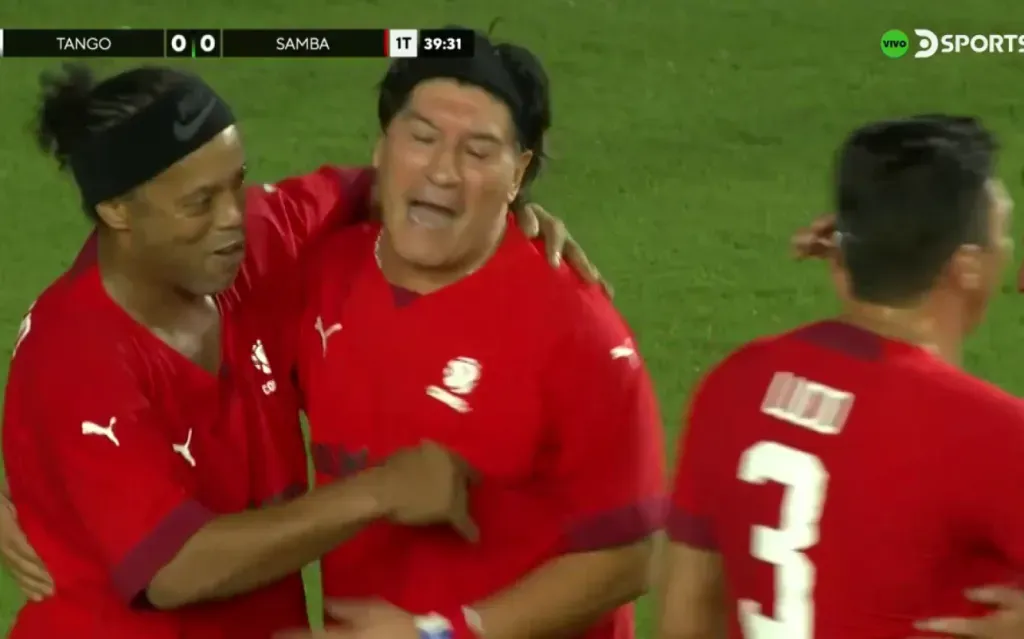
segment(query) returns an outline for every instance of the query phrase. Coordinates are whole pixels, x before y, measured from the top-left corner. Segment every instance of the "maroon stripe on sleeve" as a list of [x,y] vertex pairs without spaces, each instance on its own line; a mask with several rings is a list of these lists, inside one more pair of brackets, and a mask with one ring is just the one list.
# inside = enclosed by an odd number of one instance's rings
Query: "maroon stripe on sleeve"
[[266,507],[285,503],[301,496],[307,492],[307,485],[295,483],[287,486],[278,493],[262,499],[252,507],[257,508]]
[[311,453],[314,469],[318,473],[334,477],[345,477],[360,472],[368,467],[368,450],[364,447],[353,452],[348,451],[340,445],[313,442],[311,446]]
[[315,471],[322,474],[336,477],[341,475],[340,462],[338,455],[338,451],[333,447],[327,444],[313,442],[311,446],[311,455]]
[[127,603],[134,604],[139,600],[139,595],[145,591],[157,573],[172,560],[185,544],[194,534],[214,517],[213,513],[194,500],[187,500],[173,510],[141,541],[130,551],[113,570],[112,579],[117,592]]
[[376,170],[370,167],[353,167],[332,165],[330,168],[338,180],[340,191],[342,195],[340,206],[347,206],[351,204],[359,204],[359,208],[353,210],[349,218],[341,223],[345,225],[374,219],[372,190],[376,181]]
[[572,523],[566,533],[564,546],[567,552],[584,552],[600,550],[628,545],[645,539],[661,528],[664,520],[665,502],[664,498],[653,498],[646,501],[592,515],[582,520]]
[[666,522],[666,531],[671,540],[704,550],[717,550],[717,544],[712,523],[710,518],[697,515],[674,507],[669,510]]

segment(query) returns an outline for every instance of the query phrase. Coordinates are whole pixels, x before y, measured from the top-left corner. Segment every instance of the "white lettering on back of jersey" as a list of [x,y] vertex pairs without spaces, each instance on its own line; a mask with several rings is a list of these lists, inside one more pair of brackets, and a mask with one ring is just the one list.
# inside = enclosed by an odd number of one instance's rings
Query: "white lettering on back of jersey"
[[834,435],[839,433],[850,413],[854,400],[854,394],[840,390],[800,377],[788,372],[776,372],[773,377],[762,402],[762,413],[783,421],[815,431],[821,434]]

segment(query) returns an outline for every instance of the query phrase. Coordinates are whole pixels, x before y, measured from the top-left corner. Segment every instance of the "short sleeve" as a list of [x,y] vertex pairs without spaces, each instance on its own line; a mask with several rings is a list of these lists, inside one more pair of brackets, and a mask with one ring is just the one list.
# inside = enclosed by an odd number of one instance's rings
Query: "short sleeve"
[[312,173],[287,179],[277,183],[251,187],[247,195],[247,239],[246,258],[232,288],[218,296],[222,307],[232,308],[248,302],[255,292],[267,295],[277,295],[283,303],[290,298],[290,289],[300,267],[300,262],[327,232],[367,219],[371,208],[375,172],[371,169],[325,166]]
[[569,552],[589,551],[625,545],[644,539],[661,527],[664,509],[665,477],[662,425],[652,383],[629,330],[605,296],[589,288],[578,306],[565,318],[570,328],[557,345],[546,375],[548,400],[553,423],[559,435],[556,488],[565,514],[564,551]]
[[[70,340],[39,333],[31,336],[17,354],[8,383],[4,418],[5,456],[29,451],[41,466],[39,481],[49,477],[61,494],[52,496],[66,505],[68,521],[80,522],[86,537],[72,543],[81,543],[86,554],[97,558],[126,602],[136,603],[159,570],[177,554],[190,537],[211,519],[213,515],[193,498],[182,458],[173,451],[173,444],[161,416],[145,397],[135,373],[115,345],[100,339]],[[29,442],[20,451],[7,448],[8,441]]]
[[705,484],[706,476],[704,466],[709,454],[705,442],[709,429],[706,403],[706,385],[703,381],[693,395],[685,411],[678,446],[677,463],[666,525],[667,534],[674,541],[698,548],[709,550],[715,549],[716,545],[710,515],[705,500],[709,492]]
[[264,198],[284,242],[289,256],[296,260],[302,253],[304,248],[324,230],[337,229],[366,219],[370,209],[374,171],[368,168],[345,168],[325,165],[313,173],[284,180],[274,185],[263,187]]

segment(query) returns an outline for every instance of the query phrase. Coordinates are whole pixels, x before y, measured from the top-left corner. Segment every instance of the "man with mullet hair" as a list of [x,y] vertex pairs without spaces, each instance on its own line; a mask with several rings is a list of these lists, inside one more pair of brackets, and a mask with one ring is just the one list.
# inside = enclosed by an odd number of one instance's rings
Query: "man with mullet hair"
[[[336,232],[313,253],[304,276],[305,312],[299,321],[299,380],[309,419],[318,485],[326,486],[417,441],[434,440],[464,461],[473,482],[468,497],[473,526],[467,531],[441,527],[414,529],[383,521],[323,557],[322,572],[330,616],[343,624],[321,635],[365,639],[574,637],[628,639],[634,635],[633,600],[645,591],[653,535],[661,526],[664,491],[662,427],[650,379],[629,327],[599,288],[584,282],[572,268],[548,269],[539,248],[512,224],[509,211],[538,173],[551,120],[549,81],[539,61],[526,48],[477,36],[474,58],[443,60],[410,59],[393,62],[381,83],[378,105],[381,132],[374,151],[383,221]],[[476,544],[458,532],[478,532]]]
[[693,395],[685,419],[668,527],[671,540],[659,622],[660,639],[695,639],[716,636],[750,639],[865,639],[916,636],[915,619],[978,615],[985,607],[962,596],[967,587],[1015,580],[1024,564],[1024,514],[1004,492],[1024,482],[1024,408],[1019,400],[959,369],[962,341],[981,321],[1010,253],[1010,200],[995,174],[996,152],[993,136],[971,117],[923,116],[869,124],[854,131],[840,150],[836,175],[837,280],[843,282],[841,316],[752,342],[733,353],[706,375]]

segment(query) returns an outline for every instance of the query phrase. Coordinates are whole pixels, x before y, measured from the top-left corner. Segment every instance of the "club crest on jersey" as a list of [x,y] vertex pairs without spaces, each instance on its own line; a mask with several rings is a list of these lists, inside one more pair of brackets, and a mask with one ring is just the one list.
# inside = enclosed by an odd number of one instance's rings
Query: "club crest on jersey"
[[481,373],[481,365],[477,360],[467,357],[457,357],[447,363],[442,374],[442,386],[432,385],[426,387],[426,394],[460,413],[467,413],[471,411],[471,407],[464,396],[469,395],[476,387],[479,381]]
[[783,421],[826,435],[834,435],[840,432],[851,410],[855,398],[852,393],[836,389],[817,382],[800,377],[788,372],[776,372],[773,377],[762,402],[761,412]]

